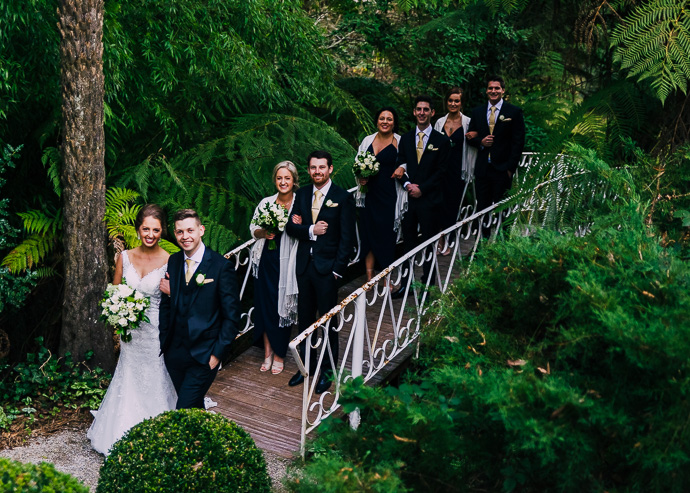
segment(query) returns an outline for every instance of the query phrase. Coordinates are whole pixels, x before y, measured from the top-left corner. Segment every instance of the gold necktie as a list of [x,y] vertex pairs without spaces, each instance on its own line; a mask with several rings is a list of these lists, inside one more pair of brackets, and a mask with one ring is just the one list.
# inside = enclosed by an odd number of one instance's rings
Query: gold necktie
[[187,264],[187,271],[185,275],[187,285],[190,281],[193,275],[193,269],[195,262],[195,261],[189,258],[185,260]]
[[495,116],[496,106],[491,106],[490,110],[491,112],[489,118],[489,124],[490,134],[493,135],[493,133],[495,125]]
[[319,190],[315,190],[314,197],[311,210],[312,216],[313,224],[315,224],[321,207],[321,200],[322,192]]
[[424,132],[419,132],[418,135],[418,141],[416,150],[418,163],[420,162],[424,151]]

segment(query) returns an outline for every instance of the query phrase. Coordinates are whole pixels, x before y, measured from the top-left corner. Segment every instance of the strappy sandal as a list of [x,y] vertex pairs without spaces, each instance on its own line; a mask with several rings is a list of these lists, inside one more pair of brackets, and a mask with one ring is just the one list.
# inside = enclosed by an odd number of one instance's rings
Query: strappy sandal
[[284,362],[273,361],[271,369],[272,374],[275,375],[281,374],[284,368]]
[[265,372],[270,370],[272,366],[274,354],[272,352],[264,361],[261,366],[260,369],[261,372]]

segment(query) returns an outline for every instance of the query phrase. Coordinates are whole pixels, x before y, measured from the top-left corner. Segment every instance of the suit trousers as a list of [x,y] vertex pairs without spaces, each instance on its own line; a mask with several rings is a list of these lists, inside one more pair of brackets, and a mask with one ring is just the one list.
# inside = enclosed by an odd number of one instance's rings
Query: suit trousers
[[[512,177],[508,176],[508,172],[491,169],[485,176],[475,176],[475,186],[477,202],[477,210],[481,211],[504,199],[508,191],[512,185]],[[482,237],[489,238],[491,231],[491,227],[483,221],[482,224]]]
[[[401,225],[403,237],[403,245],[406,254],[439,232],[439,208],[420,208],[414,207],[409,209],[405,214]],[[426,282],[430,272],[431,266],[431,260],[423,263],[423,275],[422,282]],[[429,253],[434,247],[430,246],[425,251],[425,255]],[[408,279],[405,276],[403,283]]]
[[176,334],[169,348],[164,354],[166,366],[178,396],[176,409],[182,409],[197,408],[204,409],[204,398],[216,376],[220,365],[217,365],[215,369],[211,369],[208,364],[201,364],[191,356],[188,348],[189,342]]
[[[318,319],[317,314],[321,316],[331,310],[338,303],[338,292],[337,281],[333,273],[321,274],[315,269],[313,259],[310,259],[304,272],[297,277],[299,293],[298,298],[298,325],[300,332],[305,330]],[[330,328],[328,332],[328,339],[335,363],[337,366],[339,354],[339,333],[332,329],[338,326],[338,318],[330,320]],[[317,350],[312,348],[310,354],[310,365],[309,372],[313,375],[316,369],[318,354]],[[329,355],[325,353],[322,367],[323,371],[333,370]],[[300,344],[300,352],[304,360],[305,357],[306,340]],[[322,336],[318,332],[313,335],[313,341]]]

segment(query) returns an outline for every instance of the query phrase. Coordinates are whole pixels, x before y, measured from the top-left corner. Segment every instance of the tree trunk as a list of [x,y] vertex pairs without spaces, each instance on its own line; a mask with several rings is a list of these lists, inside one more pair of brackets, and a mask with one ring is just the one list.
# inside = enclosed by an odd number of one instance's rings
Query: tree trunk
[[74,359],[81,359],[88,350],[94,351],[94,363],[109,370],[114,367],[115,359],[112,334],[99,320],[99,302],[107,283],[106,230],[104,223],[105,201],[104,134],[103,126],[104,106],[104,80],[102,64],[103,0],[60,0],[59,17],[62,102],[62,124],[63,140],[61,150],[63,160],[62,181],[65,282],[60,349],[62,353],[71,352]]

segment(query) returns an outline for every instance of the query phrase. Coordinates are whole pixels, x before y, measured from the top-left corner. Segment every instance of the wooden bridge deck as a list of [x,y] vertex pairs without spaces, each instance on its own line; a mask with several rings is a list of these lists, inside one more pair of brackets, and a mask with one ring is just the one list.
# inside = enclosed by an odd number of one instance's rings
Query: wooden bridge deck
[[[251,347],[223,367],[219,372],[208,394],[210,398],[217,402],[218,406],[212,409],[237,423],[250,433],[259,448],[283,457],[294,458],[300,449],[300,433],[303,386],[289,387],[288,382],[297,370],[297,366],[289,350],[286,358],[284,371],[278,375],[259,371],[263,358],[263,348]],[[386,379],[406,359],[400,356],[390,363],[371,380],[368,384],[377,384]],[[360,287],[366,281],[363,275],[340,288],[338,299],[342,299]],[[380,311],[381,298],[375,307],[368,307],[368,326],[372,337],[376,328]],[[390,322],[383,322],[379,337],[391,337],[394,332]],[[341,354],[344,349],[346,339],[349,335],[349,325],[342,329],[340,336],[340,344]],[[441,272],[446,272],[450,257],[439,257]],[[393,300],[397,311],[402,300]],[[298,334],[293,328],[292,338]],[[249,333],[242,337],[252,337]]]

